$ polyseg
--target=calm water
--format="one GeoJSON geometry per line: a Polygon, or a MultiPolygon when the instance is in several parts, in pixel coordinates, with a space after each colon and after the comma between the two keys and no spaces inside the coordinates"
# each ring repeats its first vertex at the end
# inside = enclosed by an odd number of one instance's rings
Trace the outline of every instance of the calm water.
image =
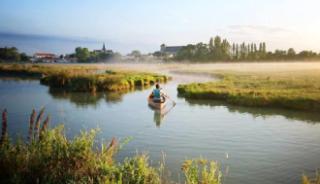
{"type": "Polygon", "coordinates": [[[150,90],[143,90],[129,93],[124,95],[118,94],[98,94],[94,96],[87,93],[69,93],[51,90],[46,86],[40,85],[38,80],[16,80],[0,79],[0,109],[7,108],[9,121],[8,129],[11,135],[27,136],[28,119],[32,108],[40,109],[42,105],[46,107],[46,112],[52,115],[51,127],[63,123],[65,124],[67,136],[73,136],[83,129],[100,128],[99,140],[110,140],[113,136],[120,138],[133,137],[132,141],[119,153],[118,160],[134,155],[137,151],[149,153],[152,163],[156,166],[161,157],[161,152],[166,153],[166,166],[171,172],[171,177],[177,181],[182,177],[180,173],[180,165],[185,158],[196,158],[200,156],[218,161],[222,168],[225,183],[231,184],[236,183],[258,184],[285,183],[300,183],[302,173],[311,173],[320,166],[320,119],[320,115],[273,109],[246,108],[226,105],[220,102],[188,101],[177,97],[176,86],[180,79],[169,83],[163,87],[177,103],[163,118],[147,106],[146,98],[150,90]]]}

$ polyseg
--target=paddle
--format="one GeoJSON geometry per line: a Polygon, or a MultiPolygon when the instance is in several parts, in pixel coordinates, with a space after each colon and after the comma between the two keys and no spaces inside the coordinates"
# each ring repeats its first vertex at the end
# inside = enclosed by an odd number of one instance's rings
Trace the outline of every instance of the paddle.
{"type": "MultiPolygon", "coordinates": [[[[176,102],[170,98],[170,97],[163,93],[162,93],[164,97],[165,97],[172,101],[174,106],[176,105],[176,102]]],[[[162,88],[159,89],[162,90],[162,88]]]]}
{"type": "Polygon", "coordinates": [[[176,104],[177,103],[168,96],[164,94],[163,94],[166,98],[172,101],[175,106],[176,104]]]}

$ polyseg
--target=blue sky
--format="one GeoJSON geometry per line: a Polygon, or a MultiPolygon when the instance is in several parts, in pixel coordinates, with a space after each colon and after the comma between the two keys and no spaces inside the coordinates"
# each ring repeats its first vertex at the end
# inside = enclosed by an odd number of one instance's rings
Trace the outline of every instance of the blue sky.
{"type": "Polygon", "coordinates": [[[318,10],[320,3],[316,0],[270,0],[266,1],[258,0],[157,0],[121,0],[117,1],[103,0],[1,0],[0,13],[0,32],[25,34],[48,35],[76,38],[87,38],[106,42],[108,46],[124,53],[134,49],[138,49],[144,52],[150,52],[158,49],[160,44],[177,45],[200,42],[207,42],[209,38],[218,34],[233,42],[251,42],[266,41],[269,49],[272,50],[276,48],[285,49],[293,46],[296,50],[310,49],[320,52],[320,14],[318,10]]]}

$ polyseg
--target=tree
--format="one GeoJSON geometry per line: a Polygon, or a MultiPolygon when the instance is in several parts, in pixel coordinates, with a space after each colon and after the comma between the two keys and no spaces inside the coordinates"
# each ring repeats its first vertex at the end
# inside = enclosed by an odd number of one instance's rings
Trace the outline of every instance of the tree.
{"type": "Polygon", "coordinates": [[[128,55],[130,55],[136,58],[140,58],[141,56],[141,52],[138,50],[134,50],[128,55]]]}
{"type": "Polygon", "coordinates": [[[176,59],[181,60],[193,60],[195,56],[194,57],[196,50],[196,49],[195,45],[190,44],[186,46],[185,46],[177,52],[176,59]]]}
{"type": "Polygon", "coordinates": [[[79,62],[85,62],[89,61],[90,53],[88,49],[86,48],[77,47],[75,50],[75,55],[79,62]]]}
{"type": "Polygon", "coordinates": [[[20,56],[20,60],[22,61],[26,61],[24,62],[30,61],[30,57],[25,53],[21,53],[20,56]]]}
{"type": "Polygon", "coordinates": [[[298,55],[299,58],[304,59],[312,59],[316,57],[317,55],[315,52],[303,50],[304,51],[301,51],[298,55]]]}
{"type": "Polygon", "coordinates": [[[262,43],[259,43],[259,52],[262,53],[263,52],[263,48],[262,43]]]}
{"type": "Polygon", "coordinates": [[[296,54],[295,50],[293,48],[289,48],[287,52],[287,55],[289,59],[291,59],[295,58],[296,54]]]}
{"type": "Polygon", "coordinates": [[[201,42],[199,43],[195,46],[195,59],[198,60],[207,60],[209,55],[209,50],[207,48],[207,44],[205,44],[201,42]]]}
{"type": "Polygon", "coordinates": [[[0,59],[5,61],[9,61],[18,62],[21,60],[21,55],[19,53],[17,48],[13,47],[9,48],[10,47],[3,47],[5,48],[0,48],[0,59]]]}
{"type": "Polygon", "coordinates": [[[266,51],[266,43],[264,41],[262,44],[262,51],[265,55],[266,51]]]}
{"type": "Polygon", "coordinates": [[[232,45],[232,58],[233,60],[236,56],[236,45],[234,42],[232,45]]]}
{"type": "Polygon", "coordinates": [[[287,54],[285,50],[281,50],[277,49],[277,51],[276,49],[274,53],[273,56],[274,54],[274,59],[285,59],[287,55],[287,54]]]}
{"type": "Polygon", "coordinates": [[[240,46],[240,59],[242,60],[246,59],[246,55],[247,51],[246,44],[243,42],[240,46]]]}
{"type": "Polygon", "coordinates": [[[214,43],[213,38],[210,38],[209,43],[209,51],[212,52],[213,52],[214,48],[214,43]]]}
{"type": "Polygon", "coordinates": [[[216,36],[214,40],[214,46],[216,49],[221,47],[221,37],[217,36],[216,36]]]}
{"type": "Polygon", "coordinates": [[[218,36],[217,35],[214,39],[214,45],[213,54],[213,58],[211,59],[217,60],[222,59],[222,54],[223,56],[221,45],[221,38],[218,36]]]}
{"type": "Polygon", "coordinates": [[[221,44],[221,58],[218,59],[226,60],[230,59],[230,49],[231,47],[229,43],[226,39],[223,39],[222,43],[221,44]]]}
{"type": "Polygon", "coordinates": [[[236,44],[236,59],[238,60],[240,56],[239,53],[239,46],[240,45],[236,44]]]}
{"type": "Polygon", "coordinates": [[[184,47],[176,54],[175,59],[180,60],[194,60],[198,61],[211,60],[230,60],[228,59],[237,60],[251,60],[280,59],[292,59],[296,58],[303,59],[311,59],[320,58],[320,54],[310,51],[303,51],[298,54],[296,54],[293,48],[288,49],[288,51],[284,50],[276,50],[273,52],[267,51],[265,42],[247,44],[244,42],[240,44],[234,43],[230,45],[227,39],[222,39],[218,36],[209,39],[208,44],[203,43],[199,43],[195,45],[190,44],[184,47]]]}

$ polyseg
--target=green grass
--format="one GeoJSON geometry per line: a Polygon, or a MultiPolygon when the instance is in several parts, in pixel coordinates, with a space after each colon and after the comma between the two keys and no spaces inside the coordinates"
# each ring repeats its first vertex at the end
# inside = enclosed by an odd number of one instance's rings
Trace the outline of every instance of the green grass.
{"type": "Polygon", "coordinates": [[[248,106],[271,107],[275,107],[298,110],[313,111],[320,112],[320,73],[316,71],[300,72],[264,73],[252,73],[229,72],[215,72],[214,74],[220,79],[216,82],[198,83],[187,84],[178,86],[178,90],[179,96],[185,97],[191,99],[222,100],[231,104],[248,106]]]}
{"type": "Polygon", "coordinates": [[[137,87],[144,87],[149,86],[157,82],[166,82],[170,79],[163,75],[152,74],[148,73],[132,72],[128,72],[121,71],[117,72],[109,73],[111,72],[100,74],[73,74],[63,73],[51,74],[42,78],[40,83],[56,88],[60,88],[65,89],[69,91],[82,91],[84,92],[88,91],[93,92],[100,91],[124,91],[136,88],[137,87]]]}
{"type": "Polygon", "coordinates": [[[191,184],[195,184],[199,183],[204,184],[220,184],[221,182],[221,177],[222,175],[218,167],[217,168],[217,163],[213,161],[208,161],[204,159],[200,158],[201,159],[191,160],[187,160],[183,163],[182,168],[182,170],[184,174],[186,179],[186,183],[191,184]]]}
{"type": "Polygon", "coordinates": [[[104,70],[94,66],[51,65],[20,65],[16,64],[12,65],[7,64],[5,65],[0,65],[0,74],[4,75],[27,76],[32,77],[36,77],[40,78],[42,84],[47,85],[53,88],[57,88],[64,89],[69,91],[86,92],[94,92],[117,91],[127,91],[134,88],[139,87],[146,87],[158,82],[162,83],[166,82],[171,79],[168,76],[150,73],[130,71],[118,70],[120,71],[112,70],[104,70]]]}

